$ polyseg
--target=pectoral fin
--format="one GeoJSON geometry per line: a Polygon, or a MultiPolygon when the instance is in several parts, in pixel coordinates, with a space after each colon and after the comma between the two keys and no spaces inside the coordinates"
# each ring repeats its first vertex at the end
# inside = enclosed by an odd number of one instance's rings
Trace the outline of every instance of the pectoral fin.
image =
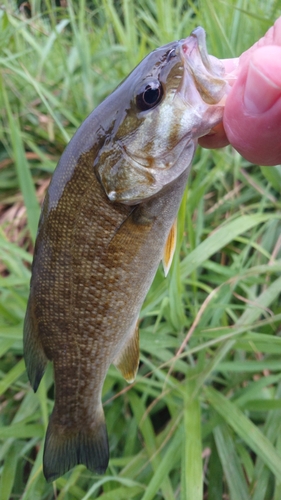
{"type": "Polygon", "coordinates": [[[137,324],[132,335],[127,343],[116,359],[114,360],[114,364],[121,373],[127,382],[130,383],[134,382],[137,373],[139,362],[139,333],[138,324],[137,324]]]}
{"type": "Polygon", "coordinates": [[[177,219],[175,219],[175,220],[172,227],[170,231],[164,248],[164,252],[162,260],[163,264],[165,277],[166,277],[169,271],[173,258],[176,246],[177,234],[177,219]]]}

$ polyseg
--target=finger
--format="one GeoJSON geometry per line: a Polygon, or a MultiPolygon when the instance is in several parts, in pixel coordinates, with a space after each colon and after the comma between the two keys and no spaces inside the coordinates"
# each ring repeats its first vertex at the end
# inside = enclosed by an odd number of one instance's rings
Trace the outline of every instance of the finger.
{"type": "Polygon", "coordinates": [[[228,81],[231,85],[232,83],[232,76],[233,76],[235,80],[235,75],[237,75],[239,71],[240,58],[238,56],[237,58],[223,59],[221,59],[222,64],[223,64],[225,72],[225,77],[228,81]]]}
{"type": "MultiPolygon", "coordinates": [[[[210,134],[199,139],[199,144],[206,148],[217,148],[222,147],[232,141],[234,135],[235,144],[237,149],[246,152],[243,154],[248,154],[246,147],[240,147],[239,141],[240,141],[238,130],[240,126],[239,123],[233,124],[235,114],[239,114],[240,109],[240,116],[235,117],[242,123],[244,119],[240,108],[243,104],[243,100],[237,103],[237,100],[243,98],[243,90],[240,86],[245,87],[245,83],[247,78],[247,73],[252,56],[258,49],[272,45],[281,46],[281,16],[260,40],[238,58],[227,59],[221,60],[225,68],[225,77],[231,87],[237,82],[233,91],[226,102],[227,112],[224,119],[224,124],[227,124],[229,118],[229,126],[227,127],[228,139],[225,132],[224,126],[220,125],[213,129],[210,134]],[[234,94],[240,89],[239,96],[234,94]]],[[[273,149],[270,157],[267,162],[276,162],[280,154],[273,149]]],[[[260,101],[265,103],[265,96],[262,95],[260,101]]],[[[273,119],[278,120],[272,116],[268,116],[268,120],[273,119]]],[[[275,112],[278,116],[278,105],[275,112]]],[[[274,77],[275,71],[270,70],[274,77]]],[[[268,61],[263,61],[267,67],[268,61]]],[[[272,141],[275,142],[275,137],[272,137],[272,141]]],[[[279,79],[275,84],[279,85],[279,79]]],[[[275,149],[279,150],[276,144],[275,149]]],[[[253,134],[250,130],[249,135],[253,134]]],[[[264,148],[265,151],[266,144],[265,143],[264,148]]],[[[258,147],[256,156],[258,155],[258,147]]],[[[261,161],[256,162],[261,164],[261,161]]],[[[269,95],[271,98],[271,91],[269,95]]],[[[269,79],[271,75],[268,75],[269,79]]]]}
{"type": "Polygon", "coordinates": [[[223,119],[224,128],[229,141],[249,162],[267,165],[274,165],[281,162],[281,143],[280,139],[281,133],[281,47],[266,45],[254,51],[246,64],[242,69],[227,99],[223,119]]]}
{"type": "Polygon", "coordinates": [[[262,38],[240,56],[240,65],[245,65],[254,52],[258,49],[270,45],[281,46],[281,17],[279,17],[274,24],[266,33],[262,38]]]}

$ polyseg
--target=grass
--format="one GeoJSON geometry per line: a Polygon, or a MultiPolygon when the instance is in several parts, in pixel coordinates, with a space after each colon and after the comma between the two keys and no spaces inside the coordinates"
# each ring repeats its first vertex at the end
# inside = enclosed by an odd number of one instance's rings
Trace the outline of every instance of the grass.
{"type": "Polygon", "coordinates": [[[22,357],[22,327],[29,287],[31,257],[41,202],[50,176],[66,144],[86,116],[150,50],[169,41],[186,36],[197,24],[206,28],[209,51],[219,57],[237,56],[261,36],[281,12],[280,1],[208,0],[77,1],[69,2],[68,8],[56,9],[50,0],[30,2],[34,13],[29,20],[18,13],[14,2],[5,0],[0,10],[0,109],[0,292],[0,482],[1,500],[75,499],[212,500],[279,500],[281,496],[281,221],[281,166],[267,168],[249,164],[230,147],[215,151],[198,150],[179,216],[179,237],[176,255],[168,277],[164,280],[162,268],[158,272],[141,312],[141,364],[135,385],[128,386],[112,366],[104,386],[103,398],[110,443],[111,460],[105,477],[95,476],[80,465],[51,485],[46,483],[42,473],[42,442],[52,406],[52,370],[50,366],[35,396],[28,382],[22,357]]]}

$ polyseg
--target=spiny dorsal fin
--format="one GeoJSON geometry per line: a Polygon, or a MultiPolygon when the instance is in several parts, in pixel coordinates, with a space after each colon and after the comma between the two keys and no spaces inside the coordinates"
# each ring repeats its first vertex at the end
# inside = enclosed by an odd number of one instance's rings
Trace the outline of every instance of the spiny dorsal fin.
{"type": "Polygon", "coordinates": [[[134,382],[137,373],[139,362],[139,333],[138,324],[137,324],[132,335],[127,343],[119,355],[114,359],[114,364],[128,383],[134,382]]]}
{"type": "Polygon", "coordinates": [[[170,231],[164,248],[164,252],[162,260],[163,264],[165,277],[166,277],[169,271],[173,258],[176,246],[177,234],[177,218],[176,218],[170,231]]]}

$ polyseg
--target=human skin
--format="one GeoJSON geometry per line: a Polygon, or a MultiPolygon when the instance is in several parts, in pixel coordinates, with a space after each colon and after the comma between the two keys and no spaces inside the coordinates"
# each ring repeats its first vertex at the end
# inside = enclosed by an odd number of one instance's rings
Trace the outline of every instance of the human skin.
{"type": "Polygon", "coordinates": [[[244,158],[253,163],[270,166],[281,163],[281,16],[260,40],[238,58],[223,60],[228,80],[232,87],[226,100],[223,123],[206,136],[202,137],[199,141],[200,145],[206,148],[220,148],[230,143],[244,158]]]}

